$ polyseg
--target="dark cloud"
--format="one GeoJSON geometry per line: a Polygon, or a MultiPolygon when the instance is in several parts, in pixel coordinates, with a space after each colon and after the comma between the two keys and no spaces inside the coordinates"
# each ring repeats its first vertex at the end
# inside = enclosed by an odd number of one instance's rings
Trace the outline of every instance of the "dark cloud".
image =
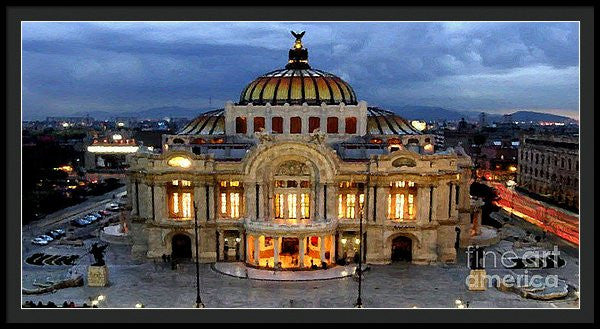
{"type": "Polygon", "coordinates": [[[284,65],[292,40],[288,30],[307,30],[305,44],[309,49],[311,65],[338,75],[350,82],[360,98],[374,104],[389,106],[409,104],[432,105],[460,109],[502,111],[512,108],[559,109],[576,114],[578,110],[578,23],[275,23],[23,23],[23,109],[25,118],[64,114],[97,109],[119,111],[165,106],[206,107],[210,98],[214,106],[229,99],[236,101],[243,87],[256,76],[284,65]]]}

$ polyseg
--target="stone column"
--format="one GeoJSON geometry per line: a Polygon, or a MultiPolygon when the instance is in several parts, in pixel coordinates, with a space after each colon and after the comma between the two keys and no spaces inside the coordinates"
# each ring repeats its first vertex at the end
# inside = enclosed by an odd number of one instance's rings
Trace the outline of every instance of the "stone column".
{"type": "Polygon", "coordinates": [[[219,259],[217,260],[225,260],[224,247],[224,231],[220,230],[218,231],[219,235],[219,241],[218,239],[219,251],[218,249],[219,259]]]}
{"type": "Polygon", "coordinates": [[[417,202],[416,209],[417,213],[416,214],[416,218],[417,222],[422,223],[427,223],[429,214],[429,187],[425,186],[418,185],[417,189],[416,202],[417,202]]]}
{"type": "Polygon", "coordinates": [[[336,244],[335,241],[335,235],[331,235],[330,238],[330,260],[331,264],[334,264],[336,262],[335,255],[336,244]]]}
{"type": "Polygon", "coordinates": [[[378,185],[377,190],[377,202],[375,206],[377,207],[377,218],[374,220],[379,223],[383,223],[387,220],[388,208],[388,204],[389,186],[378,185]]]}
{"type": "Polygon", "coordinates": [[[320,245],[319,243],[320,251],[320,256],[321,262],[324,262],[325,260],[325,251],[326,253],[325,246],[325,236],[321,235],[320,237],[319,235],[320,245]]]}
{"type": "Polygon", "coordinates": [[[259,246],[259,236],[254,236],[254,261],[255,265],[259,265],[259,251],[260,253],[259,246]]]}
{"type": "Polygon", "coordinates": [[[324,211],[323,184],[319,183],[316,188],[316,195],[315,202],[316,206],[315,211],[315,218],[320,219],[324,218],[325,216],[324,217],[325,212],[324,211]]]}
{"type": "Polygon", "coordinates": [[[196,185],[194,188],[194,199],[193,197],[197,210],[197,215],[199,222],[204,221],[206,221],[205,215],[206,213],[206,204],[205,202],[206,198],[206,194],[204,185],[200,183],[196,183],[196,185]]]}
{"type": "MultiPolygon", "coordinates": [[[[155,214],[155,218],[157,221],[166,219],[169,217],[168,212],[166,189],[164,183],[155,183],[154,190],[155,214]]],[[[152,210],[150,204],[149,213],[149,218],[153,217],[152,216],[152,210]]],[[[148,195],[151,196],[150,188],[148,185],[148,195]]]]}
{"type": "Polygon", "coordinates": [[[327,218],[330,219],[337,218],[337,190],[336,185],[332,183],[328,183],[327,186],[327,209],[324,210],[327,212],[327,218]]]}
{"type": "Polygon", "coordinates": [[[274,242],[274,267],[276,267],[278,262],[279,262],[279,248],[280,240],[281,238],[277,236],[278,237],[273,237],[274,242]]]}
{"type": "Polygon", "coordinates": [[[244,245],[245,243],[245,261],[247,262],[249,261],[251,257],[250,252],[251,249],[249,243],[249,239],[250,235],[246,235],[245,238],[244,245]]]}
{"type": "Polygon", "coordinates": [[[244,183],[244,206],[245,208],[241,216],[252,219],[256,219],[256,184],[251,182],[247,182],[249,183],[244,183]]]}
{"type": "Polygon", "coordinates": [[[215,189],[213,184],[209,182],[209,194],[207,207],[209,208],[209,218],[206,220],[214,220],[216,219],[215,212],[215,189]]]}
{"type": "Polygon", "coordinates": [[[304,256],[305,252],[306,244],[305,245],[306,237],[304,236],[300,236],[299,239],[299,267],[302,268],[304,267],[304,256]]]}

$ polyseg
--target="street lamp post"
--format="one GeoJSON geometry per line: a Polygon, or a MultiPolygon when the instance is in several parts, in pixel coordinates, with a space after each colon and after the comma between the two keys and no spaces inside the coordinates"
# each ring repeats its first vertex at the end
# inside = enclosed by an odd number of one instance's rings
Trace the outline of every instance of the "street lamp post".
{"type": "Polygon", "coordinates": [[[362,266],[363,250],[362,246],[363,242],[363,226],[362,221],[364,214],[364,203],[360,208],[359,225],[359,255],[358,276],[359,279],[358,284],[358,293],[357,300],[355,304],[355,308],[362,308],[362,301],[361,297],[362,287],[362,266]]]}
{"type": "Polygon", "coordinates": [[[196,276],[196,308],[204,308],[204,304],[202,303],[200,294],[199,277],[199,254],[198,249],[199,251],[198,234],[198,226],[197,209],[195,201],[194,200],[193,206],[194,204],[194,215],[195,237],[195,254],[196,276]]]}

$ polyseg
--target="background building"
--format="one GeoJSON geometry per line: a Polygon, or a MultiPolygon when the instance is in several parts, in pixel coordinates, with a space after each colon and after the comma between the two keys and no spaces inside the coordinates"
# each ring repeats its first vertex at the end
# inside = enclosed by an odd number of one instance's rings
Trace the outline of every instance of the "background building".
{"type": "Polygon", "coordinates": [[[519,151],[519,160],[517,185],[521,189],[536,194],[572,208],[579,209],[579,153],[578,136],[524,135],[521,139],[519,151]]]}

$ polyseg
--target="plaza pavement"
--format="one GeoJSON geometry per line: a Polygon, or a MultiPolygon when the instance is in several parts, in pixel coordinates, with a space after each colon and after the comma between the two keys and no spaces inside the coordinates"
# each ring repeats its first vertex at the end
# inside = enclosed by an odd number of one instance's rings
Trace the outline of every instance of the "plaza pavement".
{"type": "MultiPolygon", "coordinates": [[[[458,264],[425,266],[400,263],[379,266],[371,265],[369,271],[364,272],[362,300],[365,308],[454,308],[456,298],[469,303],[470,308],[578,308],[578,302],[572,298],[552,301],[539,301],[521,298],[518,294],[490,288],[483,292],[471,292],[466,289],[465,278],[468,274],[464,254],[460,252],[458,264]]],[[[122,245],[109,245],[106,257],[109,270],[110,285],[106,287],[83,287],[69,288],[42,295],[23,295],[22,301],[46,302],[52,301],[59,305],[65,301],[73,301],[79,305],[101,295],[107,296],[105,300],[99,303],[99,307],[118,308],[132,308],[138,303],[144,304],[146,308],[192,308],[195,302],[195,267],[193,263],[184,264],[177,270],[171,270],[170,266],[159,261],[134,262],[130,257],[130,247],[122,245]]],[[[299,282],[282,282],[260,281],[236,278],[218,273],[211,269],[210,264],[201,264],[200,271],[202,300],[207,308],[351,308],[357,297],[357,281],[352,277],[321,281],[299,282]]],[[[47,279],[54,280],[68,276],[69,266],[36,266],[23,264],[23,287],[33,288],[32,281],[43,282],[47,279]]],[[[79,264],[71,269],[83,274],[92,260],[86,251],[94,240],[86,240],[86,247],[54,246],[47,253],[77,253],[81,255],[79,264]]],[[[489,269],[488,274],[506,269],[489,269]]],[[[563,270],[562,275],[571,275],[572,271],[563,270]]],[[[578,278],[566,277],[571,282],[578,278]]]]}

